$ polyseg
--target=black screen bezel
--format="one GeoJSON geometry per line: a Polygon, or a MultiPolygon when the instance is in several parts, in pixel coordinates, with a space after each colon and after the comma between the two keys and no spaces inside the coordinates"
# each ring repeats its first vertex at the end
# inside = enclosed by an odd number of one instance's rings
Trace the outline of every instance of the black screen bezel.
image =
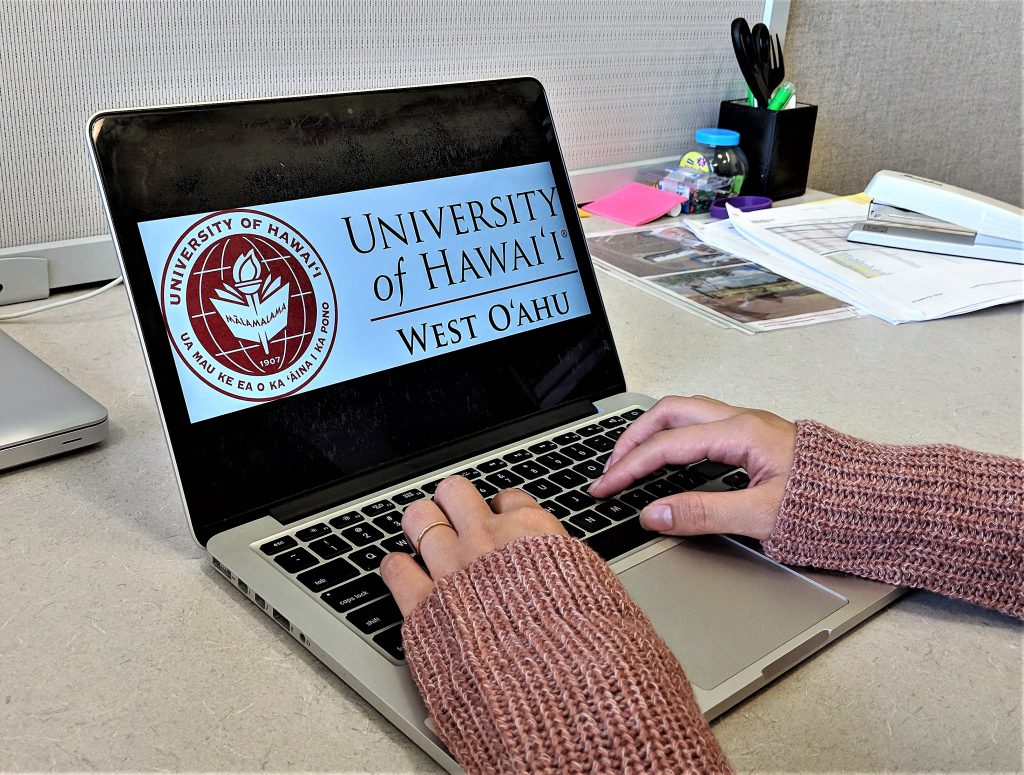
{"type": "MultiPolygon", "coordinates": [[[[439,446],[458,446],[462,453],[474,448],[474,437],[490,446],[536,431],[545,414],[563,416],[570,407],[578,408],[625,389],[624,381],[557,140],[543,87],[533,78],[494,81],[124,111],[104,111],[90,120],[89,133],[98,177],[106,199],[111,227],[121,258],[126,283],[156,391],[193,533],[203,545],[213,534],[266,514],[282,502],[330,487],[333,498],[357,498],[371,480],[379,486],[380,477],[397,481],[424,468],[414,458],[435,461],[439,445],[425,439],[418,450],[364,470],[343,472],[322,461],[332,457],[318,449],[306,449],[304,435],[297,434],[275,449],[279,460],[296,460],[278,494],[246,502],[245,481],[225,475],[209,463],[216,458],[218,438],[241,439],[241,427],[296,428],[296,414],[304,422],[322,422],[331,412],[330,386],[196,423],[189,420],[155,286],[141,243],[138,222],[200,211],[181,184],[187,173],[172,181],[155,177],[127,186],[117,183],[128,175],[146,173],[124,164],[125,147],[163,125],[181,121],[197,123],[239,115],[238,130],[257,113],[295,108],[310,112],[372,111],[373,103],[392,98],[449,105],[467,98],[481,102],[518,100],[530,114],[541,139],[531,138],[535,152],[520,163],[544,160],[550,163],[591,312],[585,317],[556,324],[563,341],[581,342],[596,365],[575,392],[556,403],[504,421],[496,436],[493,425],[445,441],[439,446]],[[325,393],[315,403],[301,397],[325,393]],[[146,195],[127,196],[132,187],[146,195]]],[[[191,164],[180,148],[160,147],[156,137],[150,154],[182,155],[173,162],[200,179],[205,173],[201,158],[191,164]]],[[[354,189],[332,187],[333,181],[299,182],[289,179],[284,184],[307,189],[306,197],[354,189]]],[[[538,348],[553,332],[546,328],[516,335],[518,353],[527,352],[531,342],[538,348]]],[[[501,351],[503,339],[459,352],[477,352],[451,361],[463,364],[501,351]]],[[[258,469],[251,481],[263,481],[274,474],[276,461],[259,457],[248,461],[258,469]]],[[[435,177],[410,173],[404,181],[389,168],[389,178],[362,186],[368,188],[435,177]]],[[[203,202],[204,211],[259,203],[237,201],[222,201],[220,207],[207,207],[209,200],[203,202]]],[[[459,158],[450,174],[479,171],[459,158]]],[[[270,163],[253,163],[252,174],[262,174],[270,163]]],[[[291,157],[285,161],[301,169],[304,160],[291,157]]],[[[580,352],[563,352],[564,359],[580,358],[580,352]]],[[[254,141],[268,141],[256,128],[254,141]]],[[[254,447],[269,448],[267,437],[254,447]]],[[[247,168],[239,161],[236,172],[247,168]]]]}

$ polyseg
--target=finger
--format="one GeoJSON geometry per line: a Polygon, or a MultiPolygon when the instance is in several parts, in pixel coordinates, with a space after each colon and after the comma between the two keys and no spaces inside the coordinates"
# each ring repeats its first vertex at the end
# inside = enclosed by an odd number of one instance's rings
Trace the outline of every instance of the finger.
{"type": "Polygon", "coordinates": [[[523,491],[518,489],[506,489],[501,491],[491,499],[491,508],[495,514],[499,514],[508,512],[518,508],[529,507],[537,507],[538,503],[535,499],[523,491]]]}
{"type": "Polygon", "coordinates": [[[775,525],[784,490],[784,482],[769,481],[754,488],[725,492],[689,492],[658,500],[648,505],[641,513],[641,523],[648,530],[673,535],[686,536],[713,533],[733,533],[748,536],[762,540],[768,537],[775,525]]]}
{"type": "Polygon", "coordinates": [[[424,499],[414,502],[407,507],[402,518],[403,530],[411,546],[423,558],[432,577],[436,579],[454,572],[460,567],[458,547],[458,534],[439,507],[432,501],[424,499]]]}
{"type": "Polygon", "coordinates": [[[435,491],[433,500],[449,521],[461,535],[468,536],[479,530],[484,520],[492,516],[491,508],[470,481],[460,476],[452,476],[443,480],[435,491]]]}
{"type": "Polygon", "coordinates": [[[718,421],[660,431],[652,435],[628,452],[591,485],[589,492],[596,497],[605,497],[618,492],[638,479],[665,465],[672,464],[689,464],[708,458],[730,464],[743,465],[751,440],[741,432],[740,424],[734,416],[718,421]]]}
{"type": "Polygon", "coordinates": [[[383,580],[391,592],[403,616],[407,616],[419,603],[429,595],[433,588],[433,582],[411,556],[402,552],[397,552],[386,555],[379,568],[383,580]]]}
{"type": "Polygon", "coordinates": [[[702,396],[685,397],[677,396],[669,396],[660,400],[631,424],[618,440],[605,465],[605,471],[626,454],[655,433],[672,428],[727,419],[745,410],[720,401],[702,396]]]}

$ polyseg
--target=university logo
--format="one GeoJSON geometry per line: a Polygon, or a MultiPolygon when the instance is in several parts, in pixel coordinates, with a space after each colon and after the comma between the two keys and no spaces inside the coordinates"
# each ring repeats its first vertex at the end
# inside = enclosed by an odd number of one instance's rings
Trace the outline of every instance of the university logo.
{"type": "Polygon", "coordinates": [[[334,342],[337,326],[337,298],[328,272],[315,248],[296,230],[271,214],[252,210],[228,210],[209,215],[196,222],[177,240],[168,257],[161,284],[161,304],[170,339],[181,361],[201,380],[218,391],[242,400],[264,401],[288,395],[308,384],[325,364],[334,342]]]}

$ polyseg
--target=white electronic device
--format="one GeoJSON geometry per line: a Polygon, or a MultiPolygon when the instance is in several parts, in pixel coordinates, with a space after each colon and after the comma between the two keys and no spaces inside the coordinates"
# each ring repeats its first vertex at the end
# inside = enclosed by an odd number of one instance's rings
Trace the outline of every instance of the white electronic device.
{"type": "Polygon", "coordinates": [[[964,257],[1024,264],[1024,210],[1003,202],[947,184],[908,174],[884,170],[876,173],[865,192],[872,198],[867,221],[856,225],[847,237],[849,241],[964,257]]]}

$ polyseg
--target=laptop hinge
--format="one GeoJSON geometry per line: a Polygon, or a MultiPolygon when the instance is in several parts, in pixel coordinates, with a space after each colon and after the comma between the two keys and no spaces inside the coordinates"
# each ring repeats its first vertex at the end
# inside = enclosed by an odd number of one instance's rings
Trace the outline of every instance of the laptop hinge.
{"type": "Polygon", "coordinates": [[[330,508],[340,503],[357,499],[368,494],[478,455],[594,414],[598,411],[591,400],[582,400],[474,435],[339,483],[332,484],[274,504],[269,509],[268,514],[284,524],[288,524],[330,508]]]}

